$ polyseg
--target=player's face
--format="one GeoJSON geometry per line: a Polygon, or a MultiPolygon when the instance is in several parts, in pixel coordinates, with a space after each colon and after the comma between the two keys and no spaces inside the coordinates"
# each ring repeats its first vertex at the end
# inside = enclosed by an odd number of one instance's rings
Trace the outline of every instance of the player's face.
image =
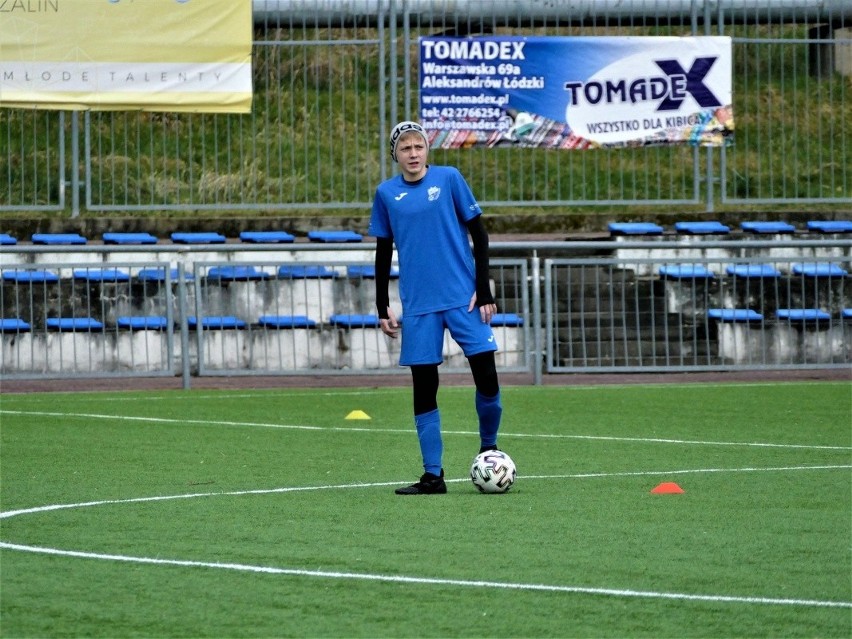
{"type": "Polygon", "coordinates": [[[412,132],[403,135],[397,144],[396,150],[397,160],[403,173],[404,179],[408,181],[415,181],[420,179],[425,175],[427,166],[428,148],[422,136],[417,133],[412,132]]]}

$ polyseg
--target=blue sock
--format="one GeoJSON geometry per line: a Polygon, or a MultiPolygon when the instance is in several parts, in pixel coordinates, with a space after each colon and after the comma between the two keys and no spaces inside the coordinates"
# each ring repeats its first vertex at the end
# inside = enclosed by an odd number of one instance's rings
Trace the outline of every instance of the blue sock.
{"type": "Polygon", "coordinates": [[[476,391],[475,396],[475,403],[476,409],[479,419],[479,428],[481,443],[481,447],[490,446],[496,446],[497,440],[497,435],[501,421],[502,411],[501,395],[499,391],[494,397],[487,397],[476,391]]]}
{"type": "Polygon", "coordinates": [[[441,421],[439,409],[435,409],[426,413],[415,415],[415,423],[420,444],[424,470],[435,475],[440,475],[442,467],[442,455],[443,449],[441,431],[441,421]]]}

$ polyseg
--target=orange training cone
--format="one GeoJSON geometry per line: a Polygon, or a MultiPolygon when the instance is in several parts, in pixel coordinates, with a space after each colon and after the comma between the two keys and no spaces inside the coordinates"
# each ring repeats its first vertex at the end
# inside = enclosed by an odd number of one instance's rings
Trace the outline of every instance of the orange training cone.
{"type": "Polygon", "coordinates": [[[660,484],[649,492],[652,494],[681,494],[685,492],[677,483],[671,482],[665,482],[660,484]]]}

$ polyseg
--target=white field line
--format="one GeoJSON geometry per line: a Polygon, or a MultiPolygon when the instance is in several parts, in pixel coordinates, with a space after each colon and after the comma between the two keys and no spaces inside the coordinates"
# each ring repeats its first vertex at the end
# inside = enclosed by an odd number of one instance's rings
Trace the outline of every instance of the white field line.
{"type": "MultiPolygon", "coordinates": [[[[396,429],[385,429],[351,426],[340,427],[274,423],[218,420],[198,420],[183,418],[165,418],[94,413],[10,410],[2,409],[0,415],[9,415],[110,420],[151,423],[211,426],[246,427],[337,432],[368,432],[378,434],[398,433],[411,434],[414,428],[396,429]]],[[[839,446],[753,442],[735,442],[608,436],[575,435],[565,434],[532,434],[501,432],[500,436],[511,438],[557,439],[684,445],[708,446],[749,447],[846,451],[852,450],[852,446],[839,446]]],[[[443,430],[443,435],[453,435],[478,436],[478,432],[443,430]]]]}
{"type": "MultiPolygon", "coordinates": [[[[277,494],[329,490],[353,489],[397,486],[406,482],[399,481],[323,485],[244,490],[179,494],[61,504],[57,504],[0,512],[0,520],[28,514],[35,514],[52,511],[109,505],[167,501],[198,498],[277,494]]],[[[674,475],[724,473],[783,472],[837,470],[852,469],[852,465],[816,465],[810,466],[717,468],[685,469],[657,471],[629,471],[605,473],[584,473],[553,475],[524,475],[523,480],[554,479],[579,479],[654,476],[664,477],[674,475]]],[[[468,477],[453,479],[446,479],[447,483],[458,483],[470,481],[468,477]]]]}
{"type": "MultiPolygon", "coordinates": [[[[304,577],[386,582],[419,585],[434,585],[568,593],[623,598],[639,598],[721,603],[833,608],[852,608],[852,601],[819,600],[747,596],[716,595],[542,584],[500,582],[329,571],[322,571],[231,563],[210,562],[105,554],[17,544],[0,541],[0,549],[57,556],[141,564],[213,569],[304,577]]],[[[322,490],[379,487],[398,484],[402,482],[381,482],[317,486],[276,488],[212,493],[199,493],[53,505],[0,513],[0,519],[63,509],[89,507],[113,504],[126,504],[207,497],[253,495],[322,490]]],[[[614,477],[623,476],[720,472],[755,472],[848,469],[852,466],[810,466],[805,467],[748,468],[728,469],[715,468],[668,471],[660,473],[650,471],[613,473],[562,475],[557,477],[567,478],[614,477]]],[[[524,479],[554,478],[558,476],[531,476],[524,479]]],[[[468,481],[465,479],[448,480],[454,482],[468,481]]]]}
{"type": "Polygon", "coordinates": [[[836,608],[852,608],[852,602],[842,601],[797,599],[747,596],[710,595],[572,586],[438,578],[329,571],[319,571],[243,564],[181,560],[81,552],[0,542],[0,548],[17,551],[68,557],[143,564],[215,569],[245,572],[319,578],[386,582],[419,585],[432,585],[581,594],[627,598],[645,598],[720,603],[777,605],[785,606],[836,608]]]}
{"type": "MultiPolygon", "coordinates": [[[[208,400],[263,397],[278,394],[289,396],[368,396],[399,392],[411,393],[409,386],[390,386],[379,388],[328,389],[297,390],[293,388],[275,388],[240,391],[236,392],[224,390],[203,395],[198,391],[187,392],[176,391],[163,395],[140,394],[139,390],[122,392],[128,396],[121,396],[122,391],[108,395],[109,391],[96,391],[106,396],[97,398],[100,402],[117,401],[146,401],[163,399],[176,400],[191,400],[204,399],[208,400]]],[[[672,383],[668,382],[621,384],[596,384],[557,386],[501,386],[502,392],[509,393],[518,391],[529,392],[546,392],[564,388],[570,391],[591,391],[605,389],[643,389],[677,388],[714,389],[747,386],[751,388],[791,385],[829,385],[850,384],[842,380],[790,380],[792,381],[734,382],[690,382],[672,383]]],[[[7,393],[7,395],[32,401],[54,403],[56,395],[66,396],[70,399],[90,400],[92,396],[83,396],[77,391],[49,391],[36,393],[7,393]]],[[[442,388],[442,393],[470,392],[472,388],[472,381],[470,386],[447,386],[442,388]]]]}

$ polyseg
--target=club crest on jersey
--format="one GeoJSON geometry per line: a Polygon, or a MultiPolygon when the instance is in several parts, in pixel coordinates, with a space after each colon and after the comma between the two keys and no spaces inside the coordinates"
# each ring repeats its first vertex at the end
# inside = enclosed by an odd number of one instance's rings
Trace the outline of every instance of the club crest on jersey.
{"type": "Polygon", "coordinates": [[[437,200],[440,194],[441,189],[437,186],[433,186],[428,189],[428,200],[433,201],[437,200]]]}

